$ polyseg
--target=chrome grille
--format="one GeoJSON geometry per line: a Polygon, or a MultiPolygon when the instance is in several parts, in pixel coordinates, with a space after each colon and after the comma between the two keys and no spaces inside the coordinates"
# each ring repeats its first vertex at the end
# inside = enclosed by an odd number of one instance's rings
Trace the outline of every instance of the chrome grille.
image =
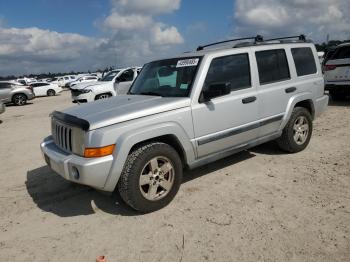
{"type": "Polygon", "coordinates": [[[56,121],[52,121],[52,135],[54,139],[56,145],[60,147],[62,149],[69,152],[72,152],[73,150],[72,140],[73,136],[73,129],[70,127],[62,124],[56,121]]]}

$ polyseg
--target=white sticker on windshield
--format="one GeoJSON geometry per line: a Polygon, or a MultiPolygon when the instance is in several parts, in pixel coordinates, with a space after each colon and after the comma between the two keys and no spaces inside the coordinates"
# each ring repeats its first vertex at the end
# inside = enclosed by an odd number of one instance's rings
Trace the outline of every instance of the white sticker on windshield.
{"type": "Polygon", "coordinates": [[[180,60],[177,62],[177,66],[175,67],[179,68],[177,67],[182,67],[197,66],[199,61],[199,58],[197,58],[193,59],[180,60]]]}

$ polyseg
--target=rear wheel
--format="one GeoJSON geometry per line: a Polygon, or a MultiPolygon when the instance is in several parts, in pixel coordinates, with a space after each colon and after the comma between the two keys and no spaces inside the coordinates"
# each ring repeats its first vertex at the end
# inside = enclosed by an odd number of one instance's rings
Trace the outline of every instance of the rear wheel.
{"type": "Polygon", "coordinates": [[[55,90],[51,89],[50,88],[47,92],[47,96],[55,96],[56,94],[55,90]]]}
{"type": "Polygon", "coordinates": [[[110,98],[112,96],[109,94],[99,94],[101,95],[97,95],[95,99],[96,100],[101,100],[110,98]]]}
{"type": "Polygon", "coordinates": [[[151,212],[162,208],[169,204],[176,194],[181,184],[182,178],[182,164],[179,156],[175,149],[165,143],[153,142],[154,143],[145,144],[137,148],[131,152],[127,159],[117,187],[120,195],[125,202],[134,209],[143,212],[151,212]]]}
{"type": "Polygon", "coordinates": [[[299,152],[305,149],[309,143],[312,133],[312,118],[310,112],[305,108],[299,107],[294,108],[291,116],[287,124],[283,130],[282,136],[277,140],[279,147],[283,150],[288,152],[293,153],[299,152]]]}
{"type": "Polygon", "coordinates": [[[15,105],[20,106],[25,105],[27,103],[27,99],[26,95],[22,94],[16,94],[15,96],[14,94],[12,101],[15,105]]]}

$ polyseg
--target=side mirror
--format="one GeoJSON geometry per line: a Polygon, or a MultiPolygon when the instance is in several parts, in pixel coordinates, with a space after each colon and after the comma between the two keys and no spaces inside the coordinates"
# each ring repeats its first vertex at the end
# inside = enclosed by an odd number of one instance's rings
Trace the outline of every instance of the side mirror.
{"type": "Polygon", "coordinates": [[[209,85],[206,89],[202,91],[199,102],[202,103],[208,102],[209,101],[214,98],[230,94],[231,92],[231,84],[228,82],[224,83],[213,83],[209,85]]]}

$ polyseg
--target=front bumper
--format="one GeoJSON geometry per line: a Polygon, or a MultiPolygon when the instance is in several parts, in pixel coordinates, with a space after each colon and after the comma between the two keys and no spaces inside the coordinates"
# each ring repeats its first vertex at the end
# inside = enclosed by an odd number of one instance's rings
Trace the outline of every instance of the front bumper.
{"type": "Polygon", "coordinates": [[[72,94],[72,99],[73,103],[78,103],[76,102],[83,103],[90,102],[94,101],[95,96],[92,92],[88,92],[90,93],[81,94],[77,96],[73,95],[72,94]]]}
{"type": "Polygon", "coordinates": [[[314,107],[315,107],[315,118],[320,116],[326,109],[328,105],[329,99],[330,98],[326,95],[323,95],[323,96],[317,99],[316,99],[314,107]]]}
{"type": "Polygon", "coordinates": [[[72,154],[66,153],[56,146],[51,136],[43,141],[40,146],[46,162],[51,169],[67,180],[92,187],[103,191],[106,181],[111,169],[113,161],[113,155],[99,158],[86,158],[82,157],[72,154]]]}

